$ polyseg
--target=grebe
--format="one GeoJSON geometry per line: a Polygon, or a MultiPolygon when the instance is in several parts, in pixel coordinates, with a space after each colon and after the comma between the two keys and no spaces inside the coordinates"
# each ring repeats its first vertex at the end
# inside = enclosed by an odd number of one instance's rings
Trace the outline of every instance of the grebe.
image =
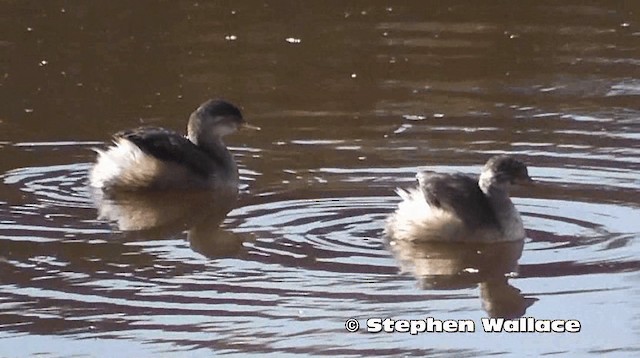
{"type": "Polygon", "coordinates": [[[95,149],[98,154],[97,161],[90,173],[90,186],[106,190],[184,189],[211,189],[224,188],[237,191],[238,181],[238,171],[235,161],[223,142],[222,137],[232,133],[241,128],[260,129],[247,123],[238,108],[231,103],[221,100],[208,100],[198,107],[189,118],[186,137],[170,130],[152,127],[142,127],[117,133],[113,138],[114,145],[106,150],[95,149]]]}
{"type": "Polygon", "coordinates": [[[398,188],[397,192],[403,201],[399,203],[397,210],[387,220],[385,232],[391,240],[430,241],[448,241],[495,242],[524,240],[525,232],[520,215],[509,197],[509,189],[512,184],[527,183],[531,182],[526,165],[510,156],[501,155],[490,158],[484,166],[478,179],[462,174],[437,174],[422,171],[417,174],[418,186],[406,191],[398,188]]]}

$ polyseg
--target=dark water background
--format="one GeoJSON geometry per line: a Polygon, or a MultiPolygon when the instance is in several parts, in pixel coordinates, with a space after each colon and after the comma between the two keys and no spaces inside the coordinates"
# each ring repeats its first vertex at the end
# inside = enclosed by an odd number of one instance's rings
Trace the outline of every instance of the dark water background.
{"type": "MultiPolygon", "coordinates": [[[[479,2],[371,1],[65,2],[4,1],[0,5],[0,273],[0,356],[207,356],[226,353],[257,353],[279,357],[298,354],[353,356],[448,355],[462,356],[548,354],[636,356],[640,350],[640,17],[640,2],[544,1],[479,2]],[[228,139],[241,170],[241,197],[227,217],[204,202],[185,209],[187,221],[131,234],[99,217],[86,183],[94,146],[102,146],[113,132],[146,123],[182,131],[189,113],[203,100],[220,95],[242,106],[247,119],[264,129],[257,133],[240,133],[228,139]],[[383,221],[399,202],[393,189],[412,185],[418,168],[476,173],[487,158],[496,153],[514,153],[527,162],[539,185],[513,193],[529,233],[519,263],[510,278],[495,282],[470,274],[462,280],[433,279],[437,270],[428,259],[433,248],[389,247],[382,238],[383,221]],[[365,321],[366,317],[472,319],[477,323],[495,310],[542,319],[578,319],[583,329],[576,334],[472,333],[347,333],[343,325],[348,317],[365,321]]],[[[179,206],[180,199],[143,205],[142,214],[179,206]]],[[[498,251],[497,259],[518,256],[498,251]]]]}

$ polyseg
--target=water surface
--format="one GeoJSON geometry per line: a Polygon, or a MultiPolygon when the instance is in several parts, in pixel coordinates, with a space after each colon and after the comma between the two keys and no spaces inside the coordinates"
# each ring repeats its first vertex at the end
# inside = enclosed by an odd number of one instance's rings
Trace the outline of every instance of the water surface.
{"type": "Polygon", "coordinates": [[[349,356],[448,355],[463,356],[549,354],[634,356],[639,352],[640,204],[639,6],[631,2],[617,4],[532,2],[482,4],[406,2],[222,2],[113,3],[11,2],[0,4],[0,92],[3,100],[0,121],[0,356],[16,357],[43,354],[53,356],[151,356],[203,356],[231,353],[283,356],[300,354],[349,356]],[[229,213],[210,203],[185,208],[182,204],[148,203],[136,212],[152,214],[154,206],[173,215],[161,228],[122,231],[124,223],[97,210],[86,176],[94,157],[91,147],[103,146],[112,132],[143,124],[182,130],[189,114],[202,100],[220,95],[242,106],[247,119],[264,129],[258,133],[240,133],[227,140],[240,167],[241,195],[229,213]],[[382,236],[384,221],[398,203],[394,188],[412,186],[417,169],[476,174],[488,156],[511,152],[527,162],[538,185],[512,193],[528,230],[524,248],[477,248],[488,256],[476,256],[470,248],[390,247],[382,236]],[[368,317],[403,319],[472,319],[478,326],[476,333],[388,333],[346,332],[344,320],[356,317],[363,327],[368,317]],[[490,315],[580,320],[580,333],[483,333],[479,320],[490,315]],[[470,257],[486,269],[453,274],[427,260],[435,255],[449,262],[470,257]],[[485,274],[498,266],[508,275],[485,274]]]}

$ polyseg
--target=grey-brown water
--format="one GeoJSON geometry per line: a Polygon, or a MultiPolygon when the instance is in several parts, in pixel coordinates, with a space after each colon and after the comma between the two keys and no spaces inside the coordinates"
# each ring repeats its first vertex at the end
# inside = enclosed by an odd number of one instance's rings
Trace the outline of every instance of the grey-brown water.
{"type": "Polygon", "coordinates": [[[473,2],[376,1],[318,2],[281,1],[165,2],[13,2],[0,3],[0,174],[0,356],[207,356],[226,353],[295,354],[354,356],[451,355],[461,356],[547,354],[635,356],[640,350],[640,193],[640,2],[473,2]],[[247,119],[264,129],[257,133],[240,133],[227,140],[240,166],[241,194],[228,215],[210,202],[175,198],[127,202],[99,211],[85,184],[94,155],[89,148],[103,145],[115,131],[144,124],[183,130],[189,113],[206,98],[222,96],[242,106],[247,119]],[[418,168],[475,173],[490,155],[510,152],[527,162],[539,185],[513,192],[528,232],[524,247],[473,248],[389,246],[382,237],[384,221],[399,203],[393,189],[413,185],[418,168]],[[366,318],[475,320],[475,333],[366,333],[366,318]],[[580,333],[484,333],[479,319],[490,316],[580,320],[580,333]],[[168,221],[130,233],[120,229],[139,225],[131,212],[143,214],[143,223],[167,213],[168,221]],[[352,317],[362,324],[358,333],[348,333],[343,324],[352,317]]]}

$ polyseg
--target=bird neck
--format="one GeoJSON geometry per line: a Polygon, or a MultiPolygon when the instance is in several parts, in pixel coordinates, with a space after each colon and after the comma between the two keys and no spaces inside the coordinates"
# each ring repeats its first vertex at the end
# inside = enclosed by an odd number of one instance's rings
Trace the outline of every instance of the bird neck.
{"type": "Polygon", "coordinates": [[[201,130],[199,125],[199,121],[190,121],[187,131],[187,138],[210,157],[214,164],[219,169],[216,174],[219,176],[223,176],[230,182],[238,182],[238,172],[237,167],[230,152],[225,145],[221,135],[217,135],[211,131],[201,130]]]}
{"type": "Polygon", "coordinates": [[[479,179],[478,185],[487,198],[491,206],[500,225],[504,235],[510,237],[519,237],[524,235],[524,230],[522,226],[522,222],[519,214],[511,200],[509,194],[509,183],[497,182],[495,175],[490,171],[483,171],[479,179]]]}
{"type": "Polygon", "coordinates": [[[507,182],[501,182],[497,180],[497,176],[493,170],[483,170],[479,178],[478,183],[481,190],[488,196],[494,196],[499,197],[504,196],[509,197],[509,187],[507,182]]]}
{"type": "Polygon", "coordinates": [[[224,155],[229,154],[229,152],[224,143],[221,136],[201,136],[203,135],[193,138],[190,136],[188,137],[194,144],[208,153],[217,157],[223,157],[224,155]]]}
{"type": "Polygon", "coordinates": [[[202,120],[194,113],[189,120],[187,130],[187,137],[191,142],[211,155],[222,158],[229,153],[222,140],[222,136],[212,131],[211,128],[203,128],[202,120]]]}

